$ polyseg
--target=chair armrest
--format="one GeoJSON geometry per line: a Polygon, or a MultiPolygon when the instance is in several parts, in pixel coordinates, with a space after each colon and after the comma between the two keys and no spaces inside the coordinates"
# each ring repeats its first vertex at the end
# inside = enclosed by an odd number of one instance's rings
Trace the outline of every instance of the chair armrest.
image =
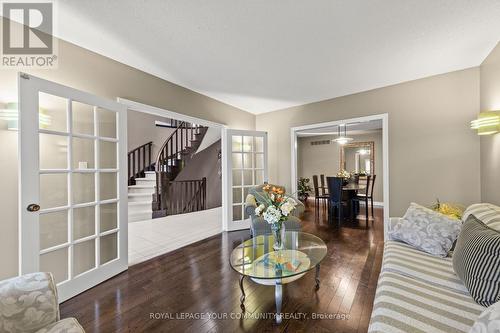
{"type": "Polygon", "coordinates": [[[305,205],[300,201],[297,199],[294,200],[298,203],[297,204],[296,209],[293,211],[292,216],[294,216],[298,218],[300,218],[300,215],[304,213],[305,209],[305,205]]]}
{"type": "Polygon", "coordinates": [[[52,274],[39,272],[24,275],[6,280],[0,281],[0,295],[2,306],[2,311],[0,311],[0,330],[4,330],[16,332],[24,332],[28,333],[35,332],[60,319],[56,287],[52,274]]]}

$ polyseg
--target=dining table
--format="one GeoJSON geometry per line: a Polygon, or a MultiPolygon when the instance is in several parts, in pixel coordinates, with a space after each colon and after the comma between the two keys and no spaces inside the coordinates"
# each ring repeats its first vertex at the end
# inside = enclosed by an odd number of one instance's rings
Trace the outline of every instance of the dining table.
{"type": "Polygon", "coordinates": [[[348,217],[352,219],[357,215],[359,211],[359,207],[354,207],[358,209],[354,210],[352,205],[352,200],[358,193],[358,191],[361,191],[366,190],[366,184],[362,184],[351,182],[350,182],[342,186],[342,196],[343,200],[347,202],[348,206],[346,209],[343,209],[343,214],[342,214],[344,218],[348,217]],[[353,214],[354,216],[350,215],[353,214]]]}

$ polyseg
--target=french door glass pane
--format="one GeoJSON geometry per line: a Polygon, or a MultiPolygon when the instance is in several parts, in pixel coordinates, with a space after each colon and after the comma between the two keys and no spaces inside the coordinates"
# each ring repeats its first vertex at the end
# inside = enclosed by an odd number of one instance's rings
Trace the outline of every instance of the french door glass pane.
{"type": "Polygon", "coordinates": [[[100,168],[103,169],[116,169],[117,167],[117,152],[116,154],[117,145],[115,142],[111,142],[99,140],[100,150],[100,168]]]}
{"type": "Polygon", "coordinates": [[[90,236],[95,234],[95,206],[88,206],[90,207],[73,208],[73,238],[76,240],[90,236]]]}
{"type": "Polygon", "coordinates": [[[232,151],[235,152],[241,152],[242,150],[242,144],[243,146],[242,137],[240,136],[232,136],[232,151]]]}
{"type": "Polygon", "coordinates": [[[262,137],[257,137],[259,136],[255,137],[255,152],[259,152],[263,153],[264,151],[264,138],[262,137]]]}
{"type": "Polygon", "coordinates": [[[244,153],[243,156],[243,167],[246,168],[251,168],[253,167],[252,158],[252,154],[250,153],[244,153]]]}
{"type": "Polygon", "coordinates": [[[95,240],[93,239],[91,240],[85,241],[74,245],[73,252],[73,273],[75,276],[87,271],[95,267],[95,240]]]}
{"type": "Polygon", "coordinates": [[[244,136],[243,143],[243,151],[245,152],[249,152],[253,151],[253,136],[244,136]]]}
{"type": "Polygon", "coordinates": [[[115,203],[111,203],[109,204],[104,204],[100,206],[100,233],[117,228],[117,204],[115,203]]]}
{"type": "Polygon", "coordinates": [[[234,205],[233,208],[233,221],[237,221],[242,220],[242,205],[234,205]]]}
{"type": "Polygon", "coordinates": [[[113,233],[105,236],[102,236],[100,240],[100,263],[101,265],[112,260],[117,258],[118,240],[117,233],[113,233]]]}
{"type": "Polygon", "coordinates": [[[265,155],[257,153],[259,154],[255,154],[255,168],[260,169],[264,168],[264,156],[265,155]]]}
{"type": "Polygon", "coordinates": [[[94,115],[93,106],[86,104],[74,101],[72,101],[72,111],[73,129],[73,133],[90,135],[94,135],[94,115]]]}
{"type": "Polygon", "coordinates": [[[39,133],[39,153],[40,169],[67,169],[68,138],[65,136],[39,133]]]}
{"type": "Polygon", "coordinates": [[[58,174],[40,174],[40,203],[41,209],[45,209],[64,206],[68,205],[68,196],[67,183],[68,175],[65,173],[58,174]]]}
{"type": "Polygon", "coordinates": [[[240,153],[233,153],[232,156],[232,167],[235,169],[239,169],[243,167],[242,158],[242,154],[240,153]]]}
{"type": "Polygon", "coordinates": [[[68,279],[68,248],[64,248],[57,250],[53,251],[40,255],[39,265],[40,271],[45,272],[51,272],[55,279],[56,283],[64,281],[68,279]]]}
{"type": "Polygon", "coordinates": [[[106,200],[113,199],[117,198],[117,173],[111,172],[101,172],[100,175],[100,200],[106,200]]]}
{"type": "Polygon", "coordinates": [[[68,240],[68,210],[58,211],[59,212],[46,213],[40,214],[39,220],[40,244],[40,248],[41,250],[66,243],[68,240]]]}
{"type": "Polygon", "coordinates": [[[233,188],[233,203],[242,203],[244,199],[244,197],[242,200],[242,188],[233,188]]]}
{"type": "Polygon", "coordinates": [[[244,185],[253,185],[253,174],[252,170],[243,170],[244,185]]]}
{"type": "Polygon", "coordinates": [[[73,169],[92,169],[95,167],[94,158],[94,140],[90,139],[86,139],[74,137],[72,141],[72,148],[73,169]]]}
{"type": "Polygon", "coordinates": [[[99,136],[102,137],[117,138],[116,129],[116,112],[110,111],[98,107],[97,112],[99,127],[99,136]]]}
{"type": "Polygon", "coordinates": [[[240,170],[233,170],[232,173],[233,177],[232,182],[233,186],[241,186],[242,184],[242,171],[240,170]]]}
{"type": "Polygon", "coordinates": [[[73,203],[76,204],[87,203],[95,201],[95,175],[92,171],[87,173],[72,173],[72,181],[73,203]]]}
{"type": "Polygon", "coordinates": [[[39,94],[39,108],[40,128],[43,129],[63,132],[67,132],[67,99],[41,92],[39,94]]]}

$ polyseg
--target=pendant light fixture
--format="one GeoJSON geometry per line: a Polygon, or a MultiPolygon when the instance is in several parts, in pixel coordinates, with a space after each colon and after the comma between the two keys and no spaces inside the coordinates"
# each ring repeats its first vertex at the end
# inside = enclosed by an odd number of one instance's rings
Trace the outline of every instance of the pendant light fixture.
{"type": "Polygon", "coordinates": [[[347,124],[340,124],[338,127],[338,137],[333,140],[335,142],[341,145],[343,145],[353,140],[353,138],[347,137],[347,124]],[[342,126],[344,130],[343,136],[342,133],[342,126]]]}

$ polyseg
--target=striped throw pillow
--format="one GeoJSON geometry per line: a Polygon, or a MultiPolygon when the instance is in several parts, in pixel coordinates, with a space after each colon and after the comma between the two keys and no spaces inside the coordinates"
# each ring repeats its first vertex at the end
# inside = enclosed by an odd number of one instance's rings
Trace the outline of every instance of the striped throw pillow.
{"type": "Polygon", "coordinates": [[[491,229],[473,215],[470,215],[462,226],[453,254],[453,268],[455,272],[462,281],[475,301],[482,306],[488,306],[500,300],[500,234],[498,231],[491,229]]]}

